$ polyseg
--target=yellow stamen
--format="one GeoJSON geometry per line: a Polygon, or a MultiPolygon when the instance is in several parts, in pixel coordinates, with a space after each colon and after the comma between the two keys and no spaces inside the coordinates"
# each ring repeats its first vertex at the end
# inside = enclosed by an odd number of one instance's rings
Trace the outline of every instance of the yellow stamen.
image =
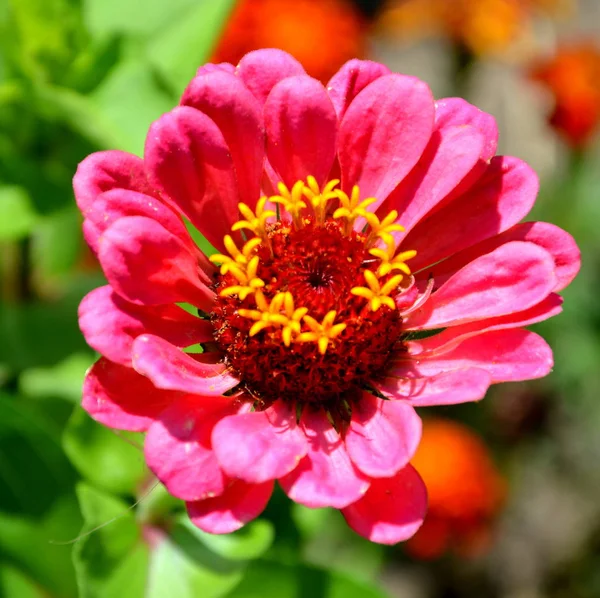
{"type": "Polygon", "coordinates": [[[296,229],[302,228],[303,224],[301,216],[301,211],[307,208],[307,204],[303,200],[304,181],[297,181],[290,191],[283,182],[278,183],[278,188],[280,195],[273,196],[269,198],[271,202],[282,205],[285,210],[291,215],[293,223],[296,229]]]}
{"type": "Polygon", "coordinates": [[[278,292],[268,304],[261,290],[257,290],[255,297],[258,310],[253,310],[241,309],[237,312],[242,316],[255,320],[256,322],[249,331],[249,335],[253,336],[262,330],[268,327],[275,326],[282,327],[282,338],[286,346],[289,347],[291,343],[293,334],[299,334],[301,329],[301,320],[307,314],[308,308],[300,308],[294,309],[294,303],[293,298],[290,292],[278,292]],[[282,309],[286,313],[281,313],[282,309]]]}
{"type": "Polygon", "coordinates": [[[224,288],[220,292],[220,296],[228,296],[237,295],[240,300],[244,300],[248,295],[255,293],[257,289],[264,287],[265,283],[261,279],[257,277],[257,272],[260,258],[256,255],[250,259],[245,271],[241,269],[235,268],[230,269],[231,274],[237,279],[240,284],[224,288]]]}
{"type": "Polygon", "coordinates": [[[268,238],[266,230],[267,219],[276,216],[275,212],[271,210],[265,210],[267,198],[262,196],[258,201],[256,207],[256,214],[244,203],[239,203],[238,206],[240,212],[245,219],[237,222],[231,227],[233,231],[244,229],[249,230],[268,243],[268,238]]]}
{"type": "Polygon", "coordinates": [[[401,232],[405,230],[403,226],[395,223],[398,217],[398,213],[396,210],[392,210],[381,222],[378,217],[373,213],[366,213],[365,217],[371,229],[366,242],[367,247],[372,246],[379,237],[388,245],[394,243],[395,241],[391,233],[397,231],[401,232]]]}
{"type": "Polygon", "coordinates": [[[415,257],[417,252],[413,250],[402,252],[396,255],[394,255],[396,247],[394,243],[387,243],[386,249],[376,248],[370,249],[369,253],[382,261],[377,271],[377,276],[382,277],[394,270],[399,270],[407,275],[411,275],[411,270],[405,262],[415,257]]]}
{"type": "Polygon", "coordinates": [[[329,181],[321,191],[315,178],[309,175],[307,178],[307,185],[304,185],[303,192],[304,196],[309,200],[314,210],[316,221],[321,224],[324,222],[328,202],[332,199],[337,198],[337,192],[333,189],[341,182],[337,179],[329,181]]]}
{"type": "Polygon", "coordinates": [[[309,315],[304,316],[304,322],[308,325],[311,330],[310,332],[304,332],[299,334],[296,339],[299,342],[317,342],[319,351],[323,355],[326,353],[329,343],[339,335],[346,327],[346,323],[333,324],[337,313],[336,311],[329,311],[320,323],[309,315]]]}
{"type": "Polygon", "coordinates": [[[209,259],[212,263],[221,264],[220,273],[224,275],[233,270],[244,271],[248,264],[254,251],[262,242],[260,238],[254,237],[245,243],[241,251],[237,247],[231,236],[225,234],[224,243],[226,248],[232,257],[226,256],[221,254],[217,254],[209,257],[209,259]]]}
{"type": "Polygon", "coordinates": [[[333,219],[345,218],[344,231],[347,236],[352,229],[356,220],[360,217],[366,217],[367,212],[366,208],[377,200],[374,198],[367,198],[360,202],[360,194],[358,186],[354,184],[350,197],[344,192],[340,190],[336,190],[336,195],[340,201],[341,207],[336,210],[333,214],[333,219]]]}
{"type": "Polygon", "coordinates": [[[351,289],[351,293],[364,298],[368,300],[372,311],[377,311],[383,304],[391,309],[395,309],[395,304],[393,299],[388,295],[398,287],[403,278],[401,274],[394,276],[382,286],[381,285],[376,275],[371,270],[364,270],[364,277],[367,283],[368,287],[355,287],[351,289]]]}

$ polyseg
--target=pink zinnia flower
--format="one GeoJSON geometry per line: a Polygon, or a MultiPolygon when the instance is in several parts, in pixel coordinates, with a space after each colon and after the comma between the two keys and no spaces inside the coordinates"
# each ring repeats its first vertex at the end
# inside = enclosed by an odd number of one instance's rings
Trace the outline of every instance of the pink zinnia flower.
{"type": "Polygon", "coordinates": [[[268,502],[276,479],[291,499],[309,507],[337,507],[355,531],[376,542],[393,543],[409,538],[421,524],[426,510],[426,487],[409,463],[419,443],[421,424],[414,407],[481,400],[490,384],[545,376],[552,367],[552,352],[540,337],[522,327],[559,313],[562,299],[556,294],[575,277],[580,254],[570,235],[549,223],[517,223],[531,210],[538,188],[536,175],[517,158],[495,157],[497,131],[493,118],[458,98],[435,102],[427,85],[415,78],[391,73],[382,64],[350,60],[325,87],[305,74],[298,61],[278,50],[264,50],[247,54],[236,68],[228,64],[204,66],[186,89],[179,106],[150,126],[143,159],[116,150],[94,154],[81,163],[74,181],[76,199],[85,217],[84,232],[110,283],[90,293],[80,305],[80,324],[89,344],[103,355],[86,376],[83,404],[94,419],[114,428],[147,432],[144,452],[149,466],[172,494],[186,501],[192,522],[209,533],[230,533],[258,515],[268,502]],[[183,222],[189,220],[221,254],[207,258],[193,242],[183,222]],[[195,307],[199,317],[181,309],[181,302],[195,307]],[[185,352],[200,343],[204,351],[185,352]]]}

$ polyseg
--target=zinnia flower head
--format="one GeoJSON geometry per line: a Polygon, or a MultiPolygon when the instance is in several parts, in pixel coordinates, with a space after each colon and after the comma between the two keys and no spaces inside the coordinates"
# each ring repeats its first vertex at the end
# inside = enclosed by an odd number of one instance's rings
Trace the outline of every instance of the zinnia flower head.
{"type": "Polygon", "coordinates": [[[555,9],[569,2],[559,0],[401,0],[391,3],[381,18],[382,29],[410,36],[437,35],[445,35],[457,43],[462,45],[477,55],[494,54],[502,51],[522,36],[528,30],[532,17],[538,9],[555,9]]]}
{"type": "Polygon", "coordinates": [[[345,62],[353,58],[360,57],[365,53],[367,22],[350,0],[247,0],[239,0],[212,55],[212,62],[229,62],[235,64],[248,52],[266,47],[279,48],[289,53],[302,63],[306,73],[325,83],[345,62]]]}
{"type": "Polygon", "coordinates": [[[498,471],[485,444],[478,435],[465,425],[445,419],[433,418],[424,420],[423,433],[419,447],[411,462],[422,477],[428,489],[428,513],[422,526],[405,547],[415,558],[426,559],[439,557],[450,548],[460,555],[468,556],[480,554],[489,544],[494,519],[498,514],[504,501],[505,483],[498,471]]]}
{"type": "Polygon", "coordinates": [[[426,488],[409,462],[418,446],[422,427],[413,407],[479,400],[492,383],[542,377],[552,368],[552,353],[543,339],[522,327],[557,314],[561,309],[560,292],[579,270],[579,252],[570,235],[549,223],[518,223],[532,207],[539,185],[531,168],[516,158],[495,156],[497,132],[493,118],[458,98],[434,101],[428,86],[416,78],[390,73],[386,66],[368,61],[350,60],[324,87],[287,53],[267,49],[247,54],[236,67],[228,64],[203,66],[184,92],[180,105],[150,126],[143,158],[117,151],[99,152],[82,161],[74,180],[76,198],[84,216],[84,236],[95,251],[110,284],[89,293],[80,306],[80,325],[89,344],[103,355],[86,376],[83,405],[95,419],[117,429],[146,431],[145,454],[149,466],[172,494],[186,501],[191,520],[204,530],[221,534],[238,528],[264,510],[276,479],[290,498],[306,506],[339,508],[354,531],[376,542],[393,543],[410,537],[421,524],[426,508],[426,488]],[[208,258],[194,243],[183,222],[190,221],[219,252],[208,258]]]}
{"type": "Polygon", "coordinates": [[[574,147],[579,147],[587,144],[596,132],[600,123],[600,49],[593,43],[589,42],[563,48],[552,58],[536,66],[532,71],[532,78],[546,86],[554,98],[554,109],[549,119],[550,124],[574,147]]]}

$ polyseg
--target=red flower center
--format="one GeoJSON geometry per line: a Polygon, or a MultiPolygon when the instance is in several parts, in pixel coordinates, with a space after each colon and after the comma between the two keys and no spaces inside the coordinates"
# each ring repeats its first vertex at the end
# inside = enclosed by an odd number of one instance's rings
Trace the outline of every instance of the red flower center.
{"type": "Polygon", "coordinates": [[[217,299],[211,317],[217,342],[225,355],[226,364],[239,376],[247,391],[267,405],[278,399],[317,402],[330,411],[339,412],[341,398],[370,387],[371,382],[383,376],[393,352],[397,352],[402,330],[402,320],[394,299],[406,289],[402,284],[410,272],[404,261],[413,256],[413,251],[394,257],[395,246],[391,232],[402,228],[392,223],[398,215],[393,213],[382,221],[364,209],[374,200],[359,201],[357,188],[350,197],[335,188],[337,181],[333,181],[321,191],[310,176],[307,185],[300,181],[291,191],[280,184],[280,196],[271,197],[269,201],[283,206],[286,213],[273,222],[275,210],[265,210],[267,198],[260,199],[255,214],[242,204],[240,210],[246,219],[235,224],[233,230],[248,229],[256,235],[239,250],[229,235],[224,241],[231,256],[214,256],[211,260],[221,264],[221,272],[216,283],[217,299]],[[357,232],[353,226],[360,217],[366,221],[365,232],[357,232]],[[334,201],[339,207],[331,211],[334,201]]]}

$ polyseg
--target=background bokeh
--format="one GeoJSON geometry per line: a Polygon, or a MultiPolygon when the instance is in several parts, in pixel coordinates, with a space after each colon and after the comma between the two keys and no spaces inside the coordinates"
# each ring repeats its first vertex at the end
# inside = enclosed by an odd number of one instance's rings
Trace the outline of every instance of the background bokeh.
{"type": "Polygon", "coordinates": [[[593,0],[400,0],[385,3],[361,0],[0,0],[0,596],[11,598],[118,598],[383,597],[600,598],[600,201],[600,2],[593,0]],[[94,423],[78,406],[84,372],[94,359],[77,328],[77,305],[86,292],[103,283],[101,271],[82,239],[70,181],[79,161],[92,151],[114,147],[141,154],[148,124],[172,107],[198,66],[209,60],[237,61],[247,50],[279,46],[302,60],[310,74],[324,81],[349,57],[371,58],[427,81],[437,97],[461,95],[496,116],[500,127],[500,151],[528,160],[541,176],[541,193],[532,217],[560,225],[575,236],[584,254],[581,274],[566,291],[563,315],[535,327],[555,348],[555,371],[544,380],[496,387],[481,403],[423,411],[426,435],[415,460],[430,490],[430,514],[420,533],[404,546],[380,547],[355,536],[336,511],[303,509],[277,493],[262,518],[229,537],[210,536],[189,525],[180,505],[158,486],[145,468],[139,434],[117,434],[94,423]]]}

